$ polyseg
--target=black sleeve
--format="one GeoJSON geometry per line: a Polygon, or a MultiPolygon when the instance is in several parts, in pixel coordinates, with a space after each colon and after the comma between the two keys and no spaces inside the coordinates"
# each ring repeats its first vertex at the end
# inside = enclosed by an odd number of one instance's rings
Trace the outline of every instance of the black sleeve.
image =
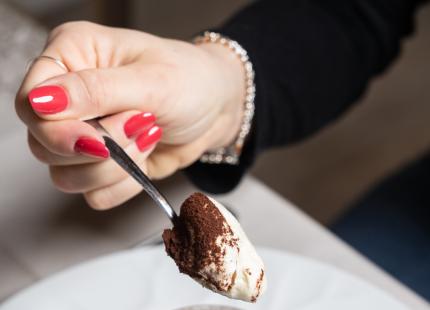
{"type": "Polygon", "coordinates": [[[412,32],[414,12],[421,1],[405,0],[267,0],[256,2],[244,9],[223,26],[215,30],[239,42],[248,52],[256,73],[256,111],[253,124],[253,129],[242,155],[238,166],[202,164],[197,162],[186,169],[186,173],[195,184],[206,191],[216,193],[227,192],[236,186],[247,169],[253,162],[258,153],[272,147],[287,145],[299,141],[313,133],[334,119],[354,102],[364,90],[371,77],[381,72],[395,57],[399,52],[401,39],[412,32]]]}

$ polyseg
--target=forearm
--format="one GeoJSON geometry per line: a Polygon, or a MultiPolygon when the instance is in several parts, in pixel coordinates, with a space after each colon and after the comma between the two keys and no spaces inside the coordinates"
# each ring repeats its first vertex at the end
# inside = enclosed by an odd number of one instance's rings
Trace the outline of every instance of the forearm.
{"type": "Polygon", "coordinates": [[[252,163],[259,152],[271,147],[287,145],[300,140],[313,133],[334,119],[355,102],[362,93],[370,79],[387,67],[399,52],[401,40],[412,31],[414,11],[421,1],[399,0],[366,0],[346,1],[342,0],[274,1],[267,0],[254,3],[235,16],[225,25],[215,30],[239,42],[248,52],[256,73],[256,110],[252,131],[241,157],[240,166],[234,167],[204,165],[198,162],[187,170],[192,180],[208,191],[220,192],[229,190],[239,182],[241,176],[252,163]]]}
{"type": "Polygon", "coordinates": [[[331,0],[319,1],[260,1],[246,9],[218,30],[222,33],[238,41],[248,52],[255,66],[257,91],[256,104],[256,147],[260,149],[287,144],[300,140],[327,124],[353,103],[364,90],[370,78],[383,70],[395,57],[399,51],[401,39],[412,31],[413,14],[418,2],[407,0],[378,0],[358,1],[331,0]]]}

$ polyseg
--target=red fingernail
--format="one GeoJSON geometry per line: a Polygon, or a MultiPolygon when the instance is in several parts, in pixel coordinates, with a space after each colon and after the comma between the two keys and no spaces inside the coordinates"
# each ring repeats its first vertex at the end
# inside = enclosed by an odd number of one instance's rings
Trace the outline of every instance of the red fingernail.
{"type": "Polygon", "coordinates": [[[157,126],[153,126],[148,130],[137,137],[136,142],[137,146],[140,151],[144,151],[157,142],[161,139],[162,134],[162,130],[161,128],[157,126]]]}
{"type": "Polygon", "coordinates": [[[109,151],[105,145],[101,142],[92,138],[82,137],[77,140],[75,144],[74,149],[77,153],[80,153],[103,158],[108,158],[109,156],[109,151]]]}
{"type": "Polygon", "coordinates": [[[147,130],[154,125],[154,124],[156,120],[155,116],[151,113],[145,112],[147,113],[140,113],[132,117],[125,123],[124,128],[125,134],[129,137],[136,135],[142,132],[147,130]]]}
{"type": "Polygon", "coordinates": [[[32,89],[28,95],[28,98],[31,104],[33,109],[37,112],[44,114],[52,114],[57,113],[63,111],[67,107],[68,103],[68,97],[63,87],[57,86],[42,86],[32,89]]]}

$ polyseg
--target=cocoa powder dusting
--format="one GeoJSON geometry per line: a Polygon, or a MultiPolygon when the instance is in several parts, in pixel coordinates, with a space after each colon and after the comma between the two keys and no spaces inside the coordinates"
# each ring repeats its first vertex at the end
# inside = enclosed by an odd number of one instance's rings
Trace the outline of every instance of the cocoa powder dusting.
{"type": "MultiPolygon", "coordinates": [[[[237,242],[233,237],[233,233],[230,227],[221,213],[208,197],[201,193],[194,193],[184,201],[181,207],[179,218],[181,224],[181,228],[176,225],[171,229],[166,229],[163,233],[163,238],[168,255],[174,259],[180,271],[198,279],[203,278],[198,272],[210,264],[214,264],[218,272],[222,272],[223,260],[226,252],[215,242],[220,238],[224,242],[232,246],[237,246],[237,242]]],[[[217,283],[212,279],[203,279],[204,280],[209,280],[217,289],[222,291],[227,289],[221,283],[217,283]]]]}

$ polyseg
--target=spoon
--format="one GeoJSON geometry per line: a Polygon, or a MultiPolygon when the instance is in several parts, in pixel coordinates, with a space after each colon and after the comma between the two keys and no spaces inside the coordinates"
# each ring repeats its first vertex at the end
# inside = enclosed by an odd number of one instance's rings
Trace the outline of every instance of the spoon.
{"type": "Polygon", "coordinates": [[[165,213],[171,221],[173,225],[178,224],[178,216],[172,207],[167,200],[156,187],[152,182],[146,175],[139,167],[117,143],[111,138],[103,134],[103,136],[106,146],[110,152],[110,157],[141,185],[146,192],[154,201],[165,213]]]}

